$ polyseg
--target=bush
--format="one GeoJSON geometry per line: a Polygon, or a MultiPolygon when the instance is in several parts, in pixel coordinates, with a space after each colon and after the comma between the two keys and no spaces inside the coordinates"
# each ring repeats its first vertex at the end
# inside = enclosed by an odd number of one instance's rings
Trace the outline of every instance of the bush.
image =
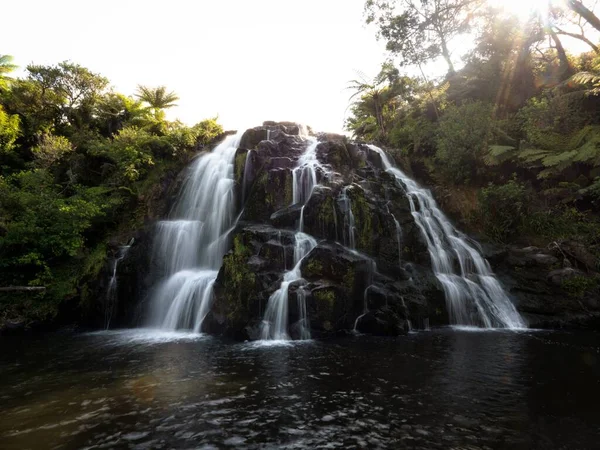
{"type": "Polygon", "coordinates": [[[517,182],[514,178],[504,185],[498,185],[490,184],[479,192],[478,198],[480,206],[481,219],[485,233],[495,241],[503,243],[518,233],[524,218],[528,214],[529,196],[524,184],[517,182]]]}
{"type": "Polygon", "coordinates": [[[483,166],[483,158],[488,148],[488,141],[491,134],[492,116],[492,106],[482,102],[473,102],[458,106],[449,106],[439,124],[437,135],[437,146],[436,159],[440,172],[447,181],[458,184],[465,184],[471,182],[477,175],[478,167],[483,166]]]}

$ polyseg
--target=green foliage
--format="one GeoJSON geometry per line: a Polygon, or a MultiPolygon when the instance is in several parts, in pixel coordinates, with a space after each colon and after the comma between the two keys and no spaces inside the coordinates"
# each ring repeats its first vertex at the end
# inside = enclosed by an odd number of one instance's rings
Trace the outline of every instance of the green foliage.
{"type": "Polygon", "coordinates": [[[0,56],[0,242],[0,285],[47,285],[45,293],[34,296],[13,296],[8,300],[0,299],[0,320],[6,317],[25,317],[31,320],[41,320],[55,314],[61,301],[79,294],[83,300],[87,291],[85,285],[105,262],[106,239],[124,224],[140,224],[147,212],[145,197],[151,194],[166,170],[180,170],[195,151],[223,132],[215,118],[205,120],[192,127],[166,120],[161,109],[173,106],[176,96],[162,88],[147,91],[154,96],[148,108],[140,101],[110,90],[107,79],[77,64],[66,62],[48,66],[29,65],[25,78],[8,80],[4,77],[12,68],[9,59],[0,56]]]}
{"type": "Polygon", "coordinates": [[[572,297],[579,298],[583,298],[586,293],[594,289],[598,286],[598,279],[582,276],[576,276],[571,278],[570,278],[563,281],[561,287],[572,297]]]}
{"type": "Polygon", "coordinates": [[[439,166],[439,171],[448,181],[459,184],[467,183],[475,178],[479,167],[484,158],[485,151],[488,147],[488,141],[491,131],[491,120],[492,110],[491,106],[481,102],[473,102],[456,107],[452,106],[448,108],[440,121],[437,136],[437,144],[436,161],[439,166]]]}
{"type": "Polygon", "coordinates": [[[62,258],[75,256],[85,243],[84,233],[91,225],[93,221],[104,214],[106,205],[100,202],[93,201],[83,193],[66,198],[62,198],[60,186],[55,185],[51,176],[44,168],[32,171],[22,172],[2,180],[0,187],[2,198],[2,208],[9,219],[5,226],[5,233],[0,239],[0,266],[3,270],[3,278],[7,275],[18,278],[20,282],[33,285],[44,284],[52,280],[51,263],[62,258]]]}
{"type": "Polygon", "coordinates": [[[480,190],[478,198],[480,209],[481,219],[485,233],[494,240],[501,243],[505,243],[509,239],[517,234],[524,218],[528,211],[529,198],[528,193],[524,185],[513,178],[507,183],[503,185],[495,185],[490,183],[487,187],[480,190]]]}
{"type": "Polygon", "coordinates": [[[102,141],[90,152],[94,155],[103,156],[114,162],[116,166],[117,174],[116,183],[125,183],[138,180],[154,163],[152,155],[152,145],[160,142],[161,139],[137,127],[132,126],[121,129],[117,134],[112,141],[102,141]]]}
{"type": "Polygon", "coordinates": [[[66,138],[62,136],[55,136],[51,134],[46,134],[40,137],[39,145],[31,149],[35,157],[34,164],[38,167],[48,169],[62,159],[66,155],[73,151],[72,143],[66,138]]]}
{"type": "Polygon", "coordinates": [[[0,54],[0,90],[7,88],[11,80],[8,76],[8,74],[15,70],[18,67],[12,63],[13,58],[9,55],[4,55],[0,54]]]}
{"type": "Polygon", "coordinates": [[[0,155],[3,153],[7,153],[12,150],[14,144],[20,133],[19,128],[20,121],[18,115],[8,115],[0,104],[0,155]]]}

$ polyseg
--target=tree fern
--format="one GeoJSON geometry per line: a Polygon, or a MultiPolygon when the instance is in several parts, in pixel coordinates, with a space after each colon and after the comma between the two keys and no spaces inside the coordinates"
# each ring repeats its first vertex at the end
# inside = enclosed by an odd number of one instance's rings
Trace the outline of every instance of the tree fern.
{"type": "Polygon", "coordinates": [[[516,156],[517,152],[517,148],[513,146],[499,145],[493,145],[489,147],[487,155],[484,158],[484,163],[489,166],[495,166],[503,163],[512,159],[516,156]]]}

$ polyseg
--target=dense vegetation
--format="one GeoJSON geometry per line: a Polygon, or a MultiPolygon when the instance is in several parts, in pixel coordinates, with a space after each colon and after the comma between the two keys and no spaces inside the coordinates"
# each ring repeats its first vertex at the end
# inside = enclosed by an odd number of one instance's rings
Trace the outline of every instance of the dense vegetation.
{"type": "Polygon", "coordinates": [[[595,2],[574,0],[548,2],[549,6],[536,10],[526,19],[492,7],[493,2],[476,0],[367,0],[366,20],[376,27],[379,38],[384,40],[392,56],[374,80],[362,79],[353,81],[350,87],[355,91],[347,128],[360,138],[377,141],[397,151],[394,155],[399,164],[423,182],[434,186],[442,205],[469,230],[499,243],[546,246],[577,240],[595,259],[595,270],[600,269],[600,223],[597,218],[600,205],[600,49],[594,39],[600,29],[600,21],[594,13],[595,2]],[[438,79],[426,79],[422,67],[432,60],[445,65],[448,73],[438,79]],[[565,50],[564,39],[574,39],[585,44],[589,52],[570,54],[565,50]],[[451,45],[459,35],[471,36],[472,46],[452,49],[451,45]],[[401,70],[410,69],[419,76],[402,75],[401,70]],[[460,61],[453,57],[452,50],[464,53],[460,61]]]}
{"type": "Polygon", "coordinates": [[[0,56],[0,286],[47,286],[46,290],[38,293],[14,294],[0,298],[0,318],[26,315],[29,320],[47,320],[55,314],[60,301],[79,295],[82,282],[95,276],[104,263],[109,238],[119,234],[120,228],[132,230],[139,226],[146,212],[145,198],[168,169],[179,170],[199,148],[223,132],[215,119],[205,120],[192,127],[165,119],[165,109],[174,105],[179,98],[164,87],[155,88],[139,86],[134,98],[110,89],[108,80],[77,64],[66,61],[53,66],[28,65],[26,76],[20,79],[9,78],[14,67],[9,56],[0,56]]]}

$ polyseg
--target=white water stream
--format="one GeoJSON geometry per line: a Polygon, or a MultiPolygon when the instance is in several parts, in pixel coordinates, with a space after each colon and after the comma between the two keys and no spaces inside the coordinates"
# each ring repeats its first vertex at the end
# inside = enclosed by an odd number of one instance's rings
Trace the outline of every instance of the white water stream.
{"type": "Polygon", "coordinates": [[[421,187],[397,168],[393,166],[384,151],[378,147],[370,145],[371,149],[381,155],[385,169],[396,178],[397,183],[404,189],[408,197],[413,217],[427,245],[435,275],[442,285],[445,292],[451,323],[459,325],[472,325],[487,328],[525,328],[526,324],[515,308],[485,259],[477,249],[472,246],[464,235],[456,230],[438,207],[430,191],[421,187]]]}
{"type": "Polygon", "coordinates": [[[151,299],[151,315],[149,325],[167,330],[188,329],[200,333],[203,321],[209,311],[213,297],[213,286],[224,256],[229,246],[229,235],[235,223],[234,180],[234,157],[243,132],[239,132],[233,136],[229,136],[210,153],[203,154],[194,161],[184,182],[179,200],[174,209],[169,220],[160,222],[157,231],[154,257],[163,263],[166,277],[161,283],[151,299]]]}

